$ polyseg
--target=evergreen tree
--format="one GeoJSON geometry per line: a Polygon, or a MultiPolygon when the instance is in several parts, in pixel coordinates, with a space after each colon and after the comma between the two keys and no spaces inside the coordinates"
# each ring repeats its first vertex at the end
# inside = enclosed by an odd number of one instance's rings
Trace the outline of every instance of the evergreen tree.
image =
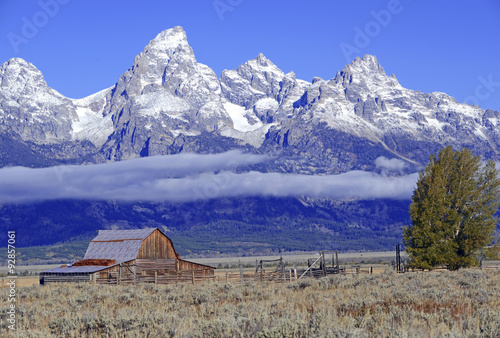
{"type": "Polygon", "coordinates": [[[459,151],[455,151],[450,147],[440,149],[438,156],[432,155],[426,167],[420,174],[410,207],[410,214],[412,221],[412,226],[405,228],[403,235],[406,251],[411,259],[409,267],[425,269],[432,269],[439,266],[445,266],[452,271],[464,267],[479,265],[479,255],[498,256],[498,245],[492,245],[496,238],[496,227],[498,219],[495,215],[500,204],[500,182],[494,162],[490,160],[485,164],[481,162],[480,156],[473,156],[470,150],[464,148],[459,151]]]}

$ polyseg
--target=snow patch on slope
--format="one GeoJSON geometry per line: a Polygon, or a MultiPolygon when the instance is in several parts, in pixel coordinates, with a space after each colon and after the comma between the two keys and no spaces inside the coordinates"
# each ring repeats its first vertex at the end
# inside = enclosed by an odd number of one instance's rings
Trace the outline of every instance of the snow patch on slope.
{"type": "Polygon", "coordinates": [[[258,100],[255,104],[255,108],[258,112],[259,111],[276,110],[279,106],[278,102],[275,99],[271,98],[265,98],[258,100]]]}
{"type": "MultiPolygon", "coordinates": [[[[270,123],[266,124],[262,123],[254,113],[252,109],[246,109],[244,107],[228,102],[224,102],[223,106],[233,122],[233,128],[225,128],[220,132],[224,136],[238,139],[257,148],[261,146],[269,129],[273,126],[278,125],[278,123],[270,123]]],[[[278,105],[274,99],[261,99],[259,105],[262,109],[271,107],[276,109],[278,105]]]]}
{"type": "Polygon", "coordinates": [[[177,118],[180,113],[185,111],[189,109],[189,104],[183,99],[179,97],[175,96],[171,94],[166,91],[157,92],[153,92],[139,96],[136,102],[139,108],[137,113],[143,115],[149,116],[158,117],[161,112],[166,113],[169,117],[177,118]]]}
{"type": "Polygon", "coordinates": [[[226,101],[223,105],[225,110],[229,115],[233,123],[234,129],[241,132],[249,132],[254,131],[262,127],[263,125],[261,121],[252,119],[254,123],[250,123],[250,122],[247,116],[250,114],[252,114],[250,110],[246,110],[245,107],[240,106],[226,101]]]}
{"type": "Polygon", "coordinates": [[[111,87],[97,93],[81,99],[73,99],[72,101],[76,110],[77,119],[72,120],[72,139],[77,140],[88,140],[98,147],[102,146],[113,132],[113,124],[111,114],[104,116],[104,108],[106,104],[106,97],[113,87],[111,87]]]}

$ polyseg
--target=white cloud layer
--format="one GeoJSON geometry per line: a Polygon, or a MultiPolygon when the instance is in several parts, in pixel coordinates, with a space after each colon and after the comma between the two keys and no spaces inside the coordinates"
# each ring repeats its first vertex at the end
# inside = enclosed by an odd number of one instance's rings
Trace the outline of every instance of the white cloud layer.
{"type": "Polygon", "coordinates": [[[404,170],[407,164],[402,160],[395,158],[389,159],[383,156],[379,157],[375,160],[376,169],[377,168],[388,171],[393,171],[400,172],[404,170]]]}
{"type": "MultiPolygon", "coordinates": [[[[209,155],[186,154],[150,157],[106,164],[78,166],[65,166],[37,169],[14,167],[0,169],[0,204],[21,203],[44,200],[65,199],[117,200],[128,201],[192,201],[222,197],[259,196],[303,196],[321,198],[346,199],[374,199],[378,198],[397,199],[409,199],[417,181],[418,174],[395,177],[389,177],[371,172],[353,171],[337,175],[323,175],[319,176],[273,173],[248,172],[237,174],[230,171],[236,167],[265,161],[267,157],[260,155],[243,154],[237,150],[225,153],[209,155]]],[[[395,168],[399,168],[399,163],[389,162],[395,168]]]]}

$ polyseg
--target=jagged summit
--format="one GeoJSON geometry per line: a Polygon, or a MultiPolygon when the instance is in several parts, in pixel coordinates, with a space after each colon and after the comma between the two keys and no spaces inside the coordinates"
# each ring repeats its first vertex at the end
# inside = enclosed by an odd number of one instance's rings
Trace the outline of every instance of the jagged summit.
{"type": "Polygon", "coordinates": [[[263,53],[259,53],[257,57],[251,61],[255,60],[260,66],[264,67],[271,66],[275,66],[269,59],[265,57],[263,53]]]}
{"type": "Polygon", "coordinates": [[[47,87],[47,83],[44,79],[43,74],[32,64],[21,58],[13,58],[0,65],[0,88],[5,89],[7,94],[14,94],[18,95],[22,94],[27,95],[32,94],[36,87],[47,87]]]}
{"type": "Polygon", "coordinates": [[[333,80],[334,82],[342,84],[344,88],[351,87],[358,87],[362,90],[376,91],[385,90],[389,88],[394,88],[403,89],[394,75],[387,76],[384,69],[380,64],[375,56],[366,54],[362,58],[356,57],[351,63],[346,65],[343,70],[337,73],[333,80]]]}
{"type": "Polygon", "coordinates": [[[0,122],[1,130],[14,135],[18,135],[21,139],[39,144],[60,143],[70,139],[71,119],[76,115],[70,100],[48,86],[41,72],[32,64],[20,58],[12,58],[0,66],[0,122]]]}
{"type": "Polygon", "coordinates": [[[157,56],[161,56],[163,54],[170,57],[177,52],[182,51],[187,52],[190,54],[194,55],[194,54],[188,42],[186,33],[182,27],[178,26],[170,29],[165,30],[160,33],[152,40],[149,43],[144,49],[144,53],[153,53],[157,56]]]}
{"type": "Polygon", "coordinates": [[[346,65],[344,69],[353,72],[369,74],[370,73],[377,73],[385,75],[384,69],[377,60],[376,56],[367,54],[362,57],[364,58],[356,57],[350,64],[346,65]]]}
{"type": "Polygon", "coordinates": [[[19,57],[14,57],[5,62],[1,65],[0,66],[0,72],[3,72],[7,67],[12,66],[10,67],[18,65],[24,67],[34,67],[32,64],[23,59],[19,57]]]}
{"type": "Polygon", "coordinates": [[[252,76],[249,72],[255,71],[264,74],[269,74],[265,77],[267,77],[272,75],[281,77],[285,73],[278,67],[269,59],[265,57],[263,53],[259,53],[257,57],[246,62],[238,67],[238,72],[242,73],[248,80],[252,76]]]}
{"type": "Polygon", "coordinates": [[[238,66],[237,70],[224,70],[221,75],[220,81],[223,94],[229,101],[238,105],[248,108],[252,107],[257,101],[263,98],[270,97],[276,98],[280,89],[280,84],[285,77],[285,73],[261,53],[257,57],[246,62],[238,66]]]}
{"type": "Polygon", "coordinates": [[[347,64],[341,72],[337,73],[337,78],[339,73],[343,79],[347,77],[352,81],[353,77],[357,79],[364,78],[373,78],[382,79],[387,77],[384,68],[380,64],[375,56],[366,54],[363,58],[357,57],[349,64],[347,64]]]}

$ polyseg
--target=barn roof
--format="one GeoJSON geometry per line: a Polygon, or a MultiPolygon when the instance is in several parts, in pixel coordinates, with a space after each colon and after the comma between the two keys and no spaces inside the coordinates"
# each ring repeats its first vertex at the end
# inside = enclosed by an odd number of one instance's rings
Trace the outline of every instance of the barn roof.
{"type": "Polygon", "coordinates": [[[129,230],[100,230],[97,236],[91,241],[84,257],[84,259],[114,259],[118,263],[125,262],[136,259],[140,249],[143,240],[147,238],[157,228],[145,228],[147,229],[129,230]]]}
{"type": "Polygon", "coordinates": [[[89,246],[83,259],[114,259],[118,263],[130,261],[136,259],[140,249],[143,240],[123,240],[125,241],[101,242],[90,242],[89,246]]]}
{"type": "Polygon", "coordinates": [[[92,273],[110,268],[110,266],[77,266],[75,267],[71,266],[68,266],[64,267],[59,267],[49,270],[43,272],[43,274],[48,273],[92,273]]]}
{"type": "Polygon", "coordinates": [[[93,239],[92,242],[105,242],[112,241],[135,240],[143,240],[149,236],[157,228],[144,228],[146,229],[123,230],[99,230],[98,236],[93,239]]]}

